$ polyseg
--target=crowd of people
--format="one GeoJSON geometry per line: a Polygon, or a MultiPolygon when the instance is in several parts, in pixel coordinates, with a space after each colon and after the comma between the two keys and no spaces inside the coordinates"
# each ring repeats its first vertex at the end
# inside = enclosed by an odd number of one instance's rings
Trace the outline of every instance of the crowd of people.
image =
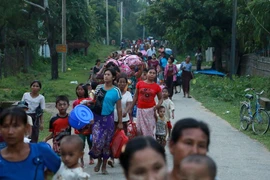
{"type": "Polygon", "coordinates": [[[181,77],[184,97],[190,98],[189,89],[189,82],[193,77],[191,69],[190,55],[180,65],[171,54],[166,54],[166,47],[160,46],[158,50],[155,45],[150,43],[143,46],[138,46],[130,51],[115,52],[110,55],[104,64],[98,58],[89,78],[89,83],[77,85],[75,91],[77,98],[72,105],[73,109],[77,106],[83,104],[89,107],[94,115],[94,119],[81,129],[75,129],[75,135],[71,135],[72,129],[69,123],[67,110],[70,104],[68,97],[61,95],[56,98],[55,105],[58,113],[50,119],[49,128],[50,133],[41,143],[37,143],[39,138],[39,130],[44,128],[42,112],[45,108],[45,97],[39,93],[42,86],[39,81],[33,81],[30,85],[31,91],[24,94],[20,103],[15,107],[5,109],[0,116],[1,149],[0,154],[0,179],[19,179],[23,177],[30,179],[44,179],[48,174],[53,173],[53,179],[89,179],[90,175],[83,171],[85,163],[83,158],[86,140],[89,148],[89,165],[96,164],[93,171],[108,175],[107,165],[114,166],[114,160],[111,149],[111,142],[116,130],[123,130],[127,136],[130,122],[136,121],[136,137],[131,138],[123,148],[119,159],[125,175],[126,179],[158,179],[162,180],[195,179],[215,179],[217,169],[214,161],[206,155],[210,142],[210,132],[208,127],[205,123],[190,118],[177,121],[173,126],[171,122],[174,117],[175,106],[172,99],[178,76],[181,77]],[[164,146],[168,146],[173,158],[173,168],[171,172],[168,171],[164,146]],[[47,142],[52,139],[52,148],[47,142]],[[34,171],[25,171],[26,168],[34,171]]]}

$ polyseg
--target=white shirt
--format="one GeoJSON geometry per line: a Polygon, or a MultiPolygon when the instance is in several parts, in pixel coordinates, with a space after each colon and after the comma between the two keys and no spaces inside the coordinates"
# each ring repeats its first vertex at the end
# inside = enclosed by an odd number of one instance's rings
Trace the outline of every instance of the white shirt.
{"type": "Polygon", "coordinates": [[[29,114],[30,113],[35,113],[35,109],[40,105],[41,109],[45,110],[43,109],[45,109],[45,99],[43,95],[39,94],[37,97],[33,98],[31,97],[30,92],[28,92],[24,93],[24,94],[21,101],[26,101],[28,104],[28,110],[25,112],[29,114]]]}
{"type": "Polygon", "coordinates": [[[55,175],[53,176],[52,180],[90,180],[90,175],[87,173],[82,171],[84,170],[80,167],[75,168],[73,169],[69,169],[66,165],[65,167],[64,163],[61,163],[61,165],[59,169],[55,175]]]}
{"type": "Polygon", "coordinates": [[[153,51],[150,47],[147,51],[147,55],[148,57],[151,56],[156,53],[155,49],[153,47],[153,51]]]}
{"type": "Polygon", "coordinates": [[[174,104],[169,98],[165,99],[164,98],[162,105],[163,106],[165,107],[165,116],[168,121],[170,121],[171,117],[171,111],[175,109],[174,104]]]}
{"type": "MultiPolygon", "coordinates": [[[[121,103],[122,107],[122,112],[124,112],[125,111],[127,102],[132,102],[133,100],[131,93],[128,91],[126,91],[125,94],[122,95],[121,103]]],[[[114,116],[114,121],[117,122],[118,122],[118,118],[116,106],[115,105],[114,116]]],[[[130,120],[129,116],[128,112],[126,117],[122,117],[122,122],[126,122],[130,120]]]]}

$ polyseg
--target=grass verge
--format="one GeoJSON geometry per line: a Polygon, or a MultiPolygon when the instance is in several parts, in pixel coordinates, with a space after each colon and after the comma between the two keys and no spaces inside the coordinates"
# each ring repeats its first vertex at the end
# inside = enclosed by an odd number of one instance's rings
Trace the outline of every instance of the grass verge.
{"type": "MultiPolygon", "coordinates": [[[[248,78],[244,77],[239,78],[235,77],[234,81],[232,81],[227,78],[214,77],[205,75],[196,75],[196,83],[193,83],[192,86],[191,93],[194,98],[202,103],[202,105],[217,115],[225,120],[229,123],[235,128],[239,130],[240,126],[240,119],[239,115],[240,111],[240,102],[244,100],[244,89],[248,87],[255,87],[258,91],[262,89],[266,90],[265,96],[269,97],[269,89],[266,89],[270,86],[265,86],[270,82],[269,78],[253,77],[248,78]]],[[[252,138],[258,141],[264,145],[270,151],[270,130],[264,135],[258,135],[254,134],[250,125],[248,130],[242,132],[252,138]]]]}
{"type": "MultiPolygon", "coordinates": [[[[41,59],[35,62],[34,66],[29,70],[29,73],[20,73],[15,76],[11,76],[0,80],[0,101],[20,101],[24,92],[29,92],[30,88],[30,83],[34,80],[40,80],[42,84],[42,88],[40,92],[45,95],[46,102],[55,102],[55,98],[59,95],[65,95],[71,100],[77,99],[75,91],[77,84],[71,84],[70,81],[78,81],[78,83],[83,83],[87,82],[89,76],[90,68],[94,66],[96,59],[101,59],[102,61],[112,52],[116,50],[116,46],[109,46],[97,44],[93,44],[90,48],[87,56],[72,55],[67,57],[67,66],[68,70],[64,73],[60,71],[61,63],[61,55],[59,55],[59,79],[55,80],[51,80],[51,73],[50,69],[51,65],[48,59],[41,59]]],[[[49,121],[52,115],[51,113],[44,111],[44,130],[40,131],[39,140],[42,141],[49,133],[49,121]]]]}

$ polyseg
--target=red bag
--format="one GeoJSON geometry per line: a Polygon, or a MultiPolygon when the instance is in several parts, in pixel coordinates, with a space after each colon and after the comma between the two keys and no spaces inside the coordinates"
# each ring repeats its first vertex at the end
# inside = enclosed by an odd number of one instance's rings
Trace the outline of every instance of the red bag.
{"type": "Polygon", "coordinates": [[[112,152],[112,156],[115,158],[119,158],[122,150],[123,145],[124,145],[128,142],[128,138],[125,134],[124,130],[116,130],[116,131],[112,139],[110,146],[112,152]]]}
{"type": "Polygon", "coordinates": [[[127,137],[130,139],[128,140],[132,139],[137,136],[137,130],[136,123],[133,121],[129,121],[127,125],[127,137]]]}

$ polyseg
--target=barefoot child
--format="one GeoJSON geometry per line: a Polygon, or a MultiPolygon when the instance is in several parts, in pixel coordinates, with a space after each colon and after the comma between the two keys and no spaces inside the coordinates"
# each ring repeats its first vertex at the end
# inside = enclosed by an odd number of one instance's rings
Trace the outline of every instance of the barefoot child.
{"type": "Polygon", "coordinates": [[[51,139],[53,139],[53,149],[59,156],[60,154],[60,142],[63,137],[71,134],[71,128],[68,121],[68,115],[67,110],[69,106],[69,101],[67,97],[62,95],[61,95],[56,98],[56,104],[55,106],[58,111],[58,112],[55,116],[51,118],[49,126],[49,131],[52,133],[43,140],[46,142],[51,139]]]}
{"type": "Polygon", "coordinates": [[[167,86],[166,88],[165,86],[162,90],[163,101],[162,106],[166,107],[165,108],[165,116],[167,120],[168,135],[168,139],[170,139],[172,126],[171,123],[170,118],[174,119],[174,108],[175,110],[174,104],[170,98],[169,99],[169,94],[167,86]]]}
{"type": "Polygon", "coordinates": [[[209,157],[209,156],[194,154],[188,156],[183,159],[180,165],[180,180],[195,180],[193,179],[202,180],[215,180],[217,169],[216,165],[212,158],[209,157]]]}
{"type": "Polygon", "coordinates": [[[61,140],[60,145],[61,156],[62,162],[60,167],[56,174],[53,176],[53,180],[65,179],[66,180],[88,180],[90,179],[90,175],[85,172],[83,172],[83,170],[79,162],[79,159],[83,158],[84,152],[84,143],[81,138],[77,135],[69,135],[71,136],[66,136],[61,140]]]}
{"type": "Polygon", "coordinates": [[[160,106],[158,110],[158,114],[156,118],[157,118],[156,127],[156,139],[158,143],[164,147],[166,146],[167,127],[167,121],[165,115],[165,108],[164,106],[160,106]]]}

